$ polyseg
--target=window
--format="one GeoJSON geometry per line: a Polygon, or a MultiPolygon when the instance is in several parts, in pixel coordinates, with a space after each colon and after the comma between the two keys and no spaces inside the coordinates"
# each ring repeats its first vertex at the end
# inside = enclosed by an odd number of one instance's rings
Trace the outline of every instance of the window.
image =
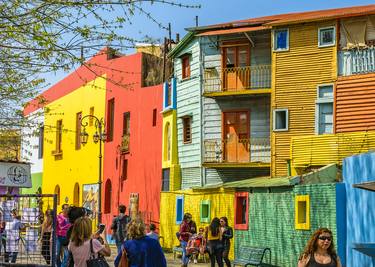
{"type": "Polygon", "coordinates": [[[325,47],[335,45],[335,27],[328,27],[324,28],[320,28],[318,31],[318,46],[321,47],[325,47]]]}
{"type": "Polygon", "coordinates": [[[121,150],[123,153],[127,153],[129,152],[130,136],[130,112],[127,112],[123,113],[123,131],[122,137],[121,150]]]}
{"type": "Polygon", "coordinates": [[[111,205],[112,191],[112,187],[110,179],[107,179],[106,183],[105,184],[105,188],[104,205],[104,213],[107,214],[111,212],[111,205]]]}
{"type": "Polygon", "coordinates": [[[62,152],[62,120],[58,120],[56,123],[56,142],[54,154],[61,154],[62,152]]]}
{"type": "Polygon", "coordinates": [[[114,115],[115,103],[115,99],[113,98],[109,100],[108,99],[107,112],[107,141],[109,141],[109,142],[113,140],[114,124],[114,115]]]}
{"type": "Polygon", "coordinates": [[[76,126],[75,143],[75,149],[78,150],[81,148],[81,126],[82,112],[80,112],[76,114],[76,126]]]}
{"type": "Polygon", "coordinates": [[[43,158],[43,150],[44,134],[44,126],[40,126],[42,127],[39,127],[39,138],[38,142],[39,140],[38,151],[38,157],[39,159],[43,158]]]}
{"type": "Polygon", "coordinates": [[[239,192],[235,194],[235,229],[242,230],[244,230],[248,229],[248,192],[239,192]]]}
{"type": "Polygon", "coordinates": [[[126,180],[128,177],[127,178],[128,170],[128,161],[127,159],[123,159],[122,162],[122,167],[121,180],[122,182],[126,180]]]}
{"type": "Polygon", "coordinates": [[[157,122],[157,109],[153,109],[152,118],[152,126],[155,127],[157,122]]]}
{"type": "Polygon", "coordinates": [[[300,230],[309,230],[310,228],[310,200],[309,195],[297,195],[295,198],[295,229],[300,230]]]}
{"type": "Polygon", "coordinates": [[[94,116],[94,107],[90,107],[89,115],[90,114],[91,115],[89,118],[89,126],[93,126],[93,117],[92,116],[94,116]]]}
{"type": "Polygon", "coordinates": [[[79,185],[77,182],[74,187],[73,198],[73,205],[77,207],[79,206],[79,200],[80,190],[79,185]]]}
{"type": "Polygon", "coordinates": [[[190,61],[190,55],[186,55],[181,58],[182,68],[182,79],[185,79],[190,77],[191,76],[190,61]]]}
{"type": "Polygon", "coordinates": [[[185,144],[190,143],[192,142],[191,121],[192,117],[191,116],[187,116],[182,118],[183,122],[183,143],[185,144]]]}
{"type": "Polygon", "coordinates": [[[210,223],[210,200],[202,200],[200,204],[200,220],[201,222],[210,223]]]}
{"type": "Polygon", "coordinates": [[[164,161],[170,161],[171,147],[171,129],[170,124],[168,121],[165,126],[164,135],[164,158],[163,156],[164,161]]]}
{"type": "Polygon", "coordinates": [[[171,78],[170,82],[165,82],[163,88],[163,110],[166,109],[176,109],[176,80],[175,78],[171,78]]]}
{"type": "Polygon", "coordinates": [[[164,169],[162,169],[162,191],[165,192],[169,191],[170,183],[170,169],[168,168],[164,169]]]}
{"type": "Polygon", "coordinates": [[[176,224],[180,224],[183,220],[184,210],[184,196],[177,196],[176,199],[176,224]]]}
{"type": "Polygon", "coordinates": [[[288,109],[275,109],[273,113],[273,130],[276,131],[288,131],[288,109]]]}
{"type": "Polygon", "coordinates": [[[280,29],[274,31],[274,42],[273,47],[274,45],[274,51],[285,51],[289,49],[289,30],[287,29],[280,29]]]}
{"type": "Polygon", "coordinates": [[[333,85],[322,85],[318,86],[317,93],[316,107],[315,130],[317,134],[333,134],[333,85]]]}

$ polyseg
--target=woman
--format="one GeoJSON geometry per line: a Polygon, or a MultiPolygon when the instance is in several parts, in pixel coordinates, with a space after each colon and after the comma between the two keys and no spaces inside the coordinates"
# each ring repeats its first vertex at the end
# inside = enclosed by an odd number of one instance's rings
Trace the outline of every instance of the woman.
{"type": "Polygon", "coordinates": [[[51,257],[51,234],[52,230],[53,216],[52,211],[53,210],[49,209],[45,211],[45,216],[41,231],[42,255],[44,258],[47,264],[50,265],[51,257]]]}
{"type": "Polygon", "coordinates": [[[184,267],[188,266],[189,261],[189,257],[187,254],[186,248],[189,240],[191,236],[195,233],[196,233],[196,225],[194,221],[192,219],[192,215],[189,213],[185,213],[183,217],[183,220],[180,226],[179,234],[179,238],[182,250],[182,266],[184,267]]]}
{"type": "Polygon", "coordinates": [[[208,249],[210,257],[211,267],[215,267],[215,257],[217,262],[219,267],[223,267],[223,256],[222,258],[223,253],[222,234],[220,230],[220,221],[216,216],[211,222],[211,224],[207,227],[206,228],[206,237],[208,249]]]}
{"type": "Polygon", "coordinates": [[[228,221],[227,217],[221,217],[220,220],[220,231],[222,234],[223,250],[223,258],[225,262],[227,267],[231,267],[231,264],[229,258],[228,259],[230,248],[230,239],[234,238],[233,237],[233,228],[228,225],[228,221]]]}
{"type": "Polygon", "coordinates": [[[74,223],[72,231],[71,236],[70,242],[68,246],[68,250],[72,253],[73,258],[75,267],[87,267],[86,261],[90,259],[91,255],[90,242],[92,242],[92,246],[95,258],[100,255],[105,256],[110,256],[111,252],[110,248],[107,242],[106,237],[105,231],[100,235],[104,242],[104,246],[96,239],[92,239],[92,221],[87,217],[82,217],[77,219],[74,223]]]}
{"type": "MultiPolygon", "coordinates": [[[[160,245],[158,241],[149,237],[145,233],[145,225],[141,219],[136,219],[131,221],[128,225],[127,232],[127,240],[123,243],[122,247],[127,253],[129,267],[165,267],[167,266],[165,257],[163,253],[160,245]]],[[[122,254],[122,252],[118,254],[115,260],[115,266],[118,267],[122,254]]]]}
{"type": "Polygon", "coordinates": [[[308,242],[306,247],[304,251],[300,257],[298,263],[298,267],[342,267],[340,260],[335,251],[332,233],[329,229],[325,228],[321,228],[314,232],[314,233],[308,242]]]}

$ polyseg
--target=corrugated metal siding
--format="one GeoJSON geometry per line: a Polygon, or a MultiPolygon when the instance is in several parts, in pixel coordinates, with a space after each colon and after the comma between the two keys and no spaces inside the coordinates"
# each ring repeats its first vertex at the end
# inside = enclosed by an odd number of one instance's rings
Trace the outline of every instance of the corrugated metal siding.
{"type": "Polygon", "coordinates": [[[287,165],[286,161],[290,158],[290,143],[291,137],[301,135],[314,134],[315,130],[315,102],[317,95],[317,85],[322,84],[332,83],[336,80],[337,74],[337,64],[336,47],[332,47],[318,48],[318,28],[335,25],[335,21],[322,23],[311,23],[303,25],[297,25],[289,27],[290,51],[273,53],[273,63],[274,73],[272,105],[273,109],[280,108],[288,108],[289,112],[289,132],[272,132],[272,176],[283,176],[287,175],[287,165]]]}
{"type": "Polygon", "coordinates": [[[358,131],[375,130],[375,74],[369,74],[365,75],[357,75],[346,77],[340,77],[337,82],[336,95],[336,110],[335,125],[337,133],[358,131]]]}
{"type": "Polygon", "coordinates": [[[206,175],[206,183],[207,185],[211,184],[215,184],[223,182],[229,182],[241,180],[255,177],[268,176],[270,175],[270,169],[268,168],[223,168],[221,169],[205,169],[206,175]]]}
{"type": "Polygon", "coordinates": [[[182,179],[181,188],[182,190],[187,189],[193,187],[201,186],[201,174],[199,166],[198,168],[182,168],[181,171],[182,179]]]}
{"type": "Polygon", "coordinates": [[[363,132],[345,133],[309,136],[293,137],[291,145],[291,158],[293,167],[321,166],[333,163],[341,164],[343,159],[344,158],[356,154],[367,152],[372,149],[375,149],[375,131],[371,131],[367,132],[363,132]]]}
{"type": "MultiPolygon", "coordinates": [[[[181,80],[182,75],[181,62],[180,58],[174,58],[175,73],[177,80],[177,127],[178,151],[179,161],[181,168],[194,167],[200,166],[201,156],[201,140],[200,127],[201,123],[200,112],[201,108],[200,107],[200,61],[199,63],[200,53],[198,39],[194,39],[180,54],[191,53],[192,55],[190,64],[191,68],[191,79],[181,80]],[[187,115],[192,116],[192,142],[189,144],[183,144],[183,127],[181,117],[187,115]]],[[[185,181],[188,185],[191,182],[185,181]]],[[[183,180],[182,184],[186,183],[183,180]]]]}

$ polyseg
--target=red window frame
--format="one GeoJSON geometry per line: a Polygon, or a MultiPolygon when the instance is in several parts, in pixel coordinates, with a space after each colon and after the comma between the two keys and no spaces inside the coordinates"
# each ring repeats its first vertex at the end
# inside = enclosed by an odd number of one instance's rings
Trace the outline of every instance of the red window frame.
{"type": "Polygon", "coordinates": [[[182,79],[185,79],[190,77],[191,76],[190,61],[190,55],[186,55],[181,58],[182,66],[182,79]]]}
{"type": "Polygon", "coordinates": [[[186,144],[192,143],[192,121],[191,123],[192,118],[191,116],[187,116],[182,118],[183,122],[183,143],[186,144]]]}
{"type": "Polygon", "coordinates": [[[235,222],[234,226],[235,230],[246,230],[248,229],[249,219],[249,193],[247,192],[239,192],[235,193],[235,222]],[[246,223],[238,223],[239,218],[238,217],[242,215],[240,214],[243,214],[242,206],[239,206],[239,199],[244,199],[242,198],[246,198],[246,206],[245,219],[246,223]]]}

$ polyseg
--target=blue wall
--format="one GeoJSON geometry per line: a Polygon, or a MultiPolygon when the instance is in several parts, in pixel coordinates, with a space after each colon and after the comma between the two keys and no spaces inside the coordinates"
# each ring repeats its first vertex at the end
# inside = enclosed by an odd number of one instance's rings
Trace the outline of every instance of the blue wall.
{"type": "Polygon", "coordinates": [[[346,158],[343,163],[343,174],[347,195],[347,266],[350,267],[364,266],[369,267],[375,267],[375,261],[369,257],[353,249],[353,243],[375,243],[375,192],[365,190],[351,187],[354,184],[375,181],[375,153],[367,153],[346,158]]]}

